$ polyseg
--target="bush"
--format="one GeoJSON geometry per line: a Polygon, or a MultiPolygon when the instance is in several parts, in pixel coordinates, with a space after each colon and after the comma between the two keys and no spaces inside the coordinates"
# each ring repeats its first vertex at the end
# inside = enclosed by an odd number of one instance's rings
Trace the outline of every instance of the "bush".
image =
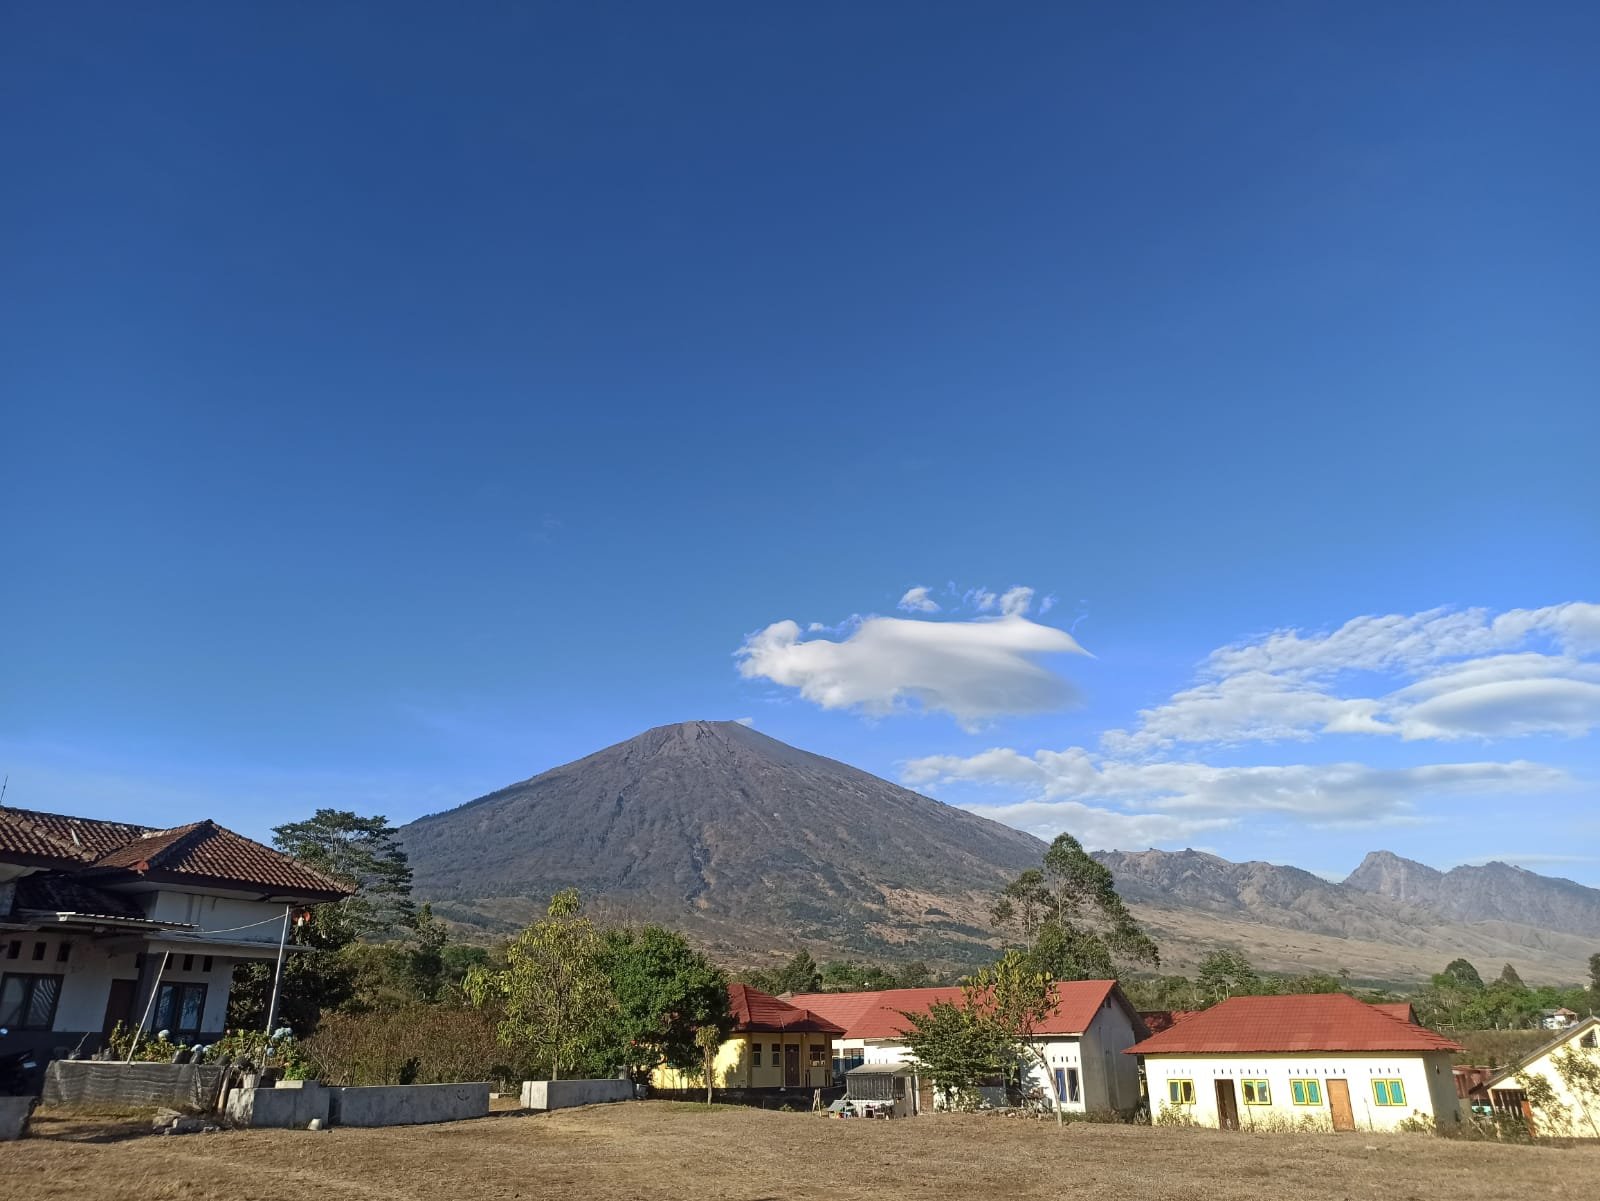
{"type": "Polygon", "coordinates": [[[1154,1117],[1152,1124],[1156,1126],[1171,1128],[1197,1128],[1199,1124],[1183,1107],[1164,1105],[1154,1117]]]}
{"type": "Polygon", "coordinates": [[[504,1084],[519,1081],[530,1074],[529,1066],[501,1045],[496,1036],[497,1017],[494,1013],[448,1005],[414,1004],[380,1012],[326,1015],[316,1034],[303,1045],[316,1075],[327,1084],[348,1086],[423,1083],[447,1083],[487,1080],[504,1084]]]}

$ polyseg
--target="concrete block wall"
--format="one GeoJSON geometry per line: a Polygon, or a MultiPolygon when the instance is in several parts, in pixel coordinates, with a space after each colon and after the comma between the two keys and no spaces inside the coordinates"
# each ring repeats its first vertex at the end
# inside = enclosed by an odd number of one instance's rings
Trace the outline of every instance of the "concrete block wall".
{"type": "Polygon", "coordinates": [[[545,1110],[629,1100],[635,1095],[631,1081],[616,1079],[595,1080],[523,1081],[521,1092],[521,1104],[524,1109],[545,1110]]]}
{"type": "Polygon", "coordinates": [[[434,1123],[484,1117],[489,1111],[489,1083],[475,1083],[392,1086],[349,1087],[324,1090],[331,1094],[329,1116],[333,1125],[368,1127],[434,1123]]]}
{"type": "Polygon", "coordinates": [[[237,1088],[230,1091],[226,1106],[226,1118],[230,1124],[241,1127],[266,1128],[304,1128],[315,1118],[327,1123],[330,1115],[330,1093],[336,1090],[325,1089],[311,1080],[286,1088],[237,1088]]]}
{"type": "Polygon", "coordinates": [[[0,1096],[0,1141],[12,1141],[21,1138],[27,1127],[29,1116],[36,1100],[28,1096],[0,1096]]]}

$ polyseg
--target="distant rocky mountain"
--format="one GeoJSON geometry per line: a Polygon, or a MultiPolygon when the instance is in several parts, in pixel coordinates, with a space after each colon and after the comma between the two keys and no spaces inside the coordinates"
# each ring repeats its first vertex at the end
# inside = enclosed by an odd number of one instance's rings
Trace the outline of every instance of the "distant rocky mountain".
{"type": "Polygon", "coordinates": [[[1586,937],[1600,943],[1600,891],[1563,878],[1549,877],[1501,862],[1456,867],[1444,872],[1386,851],[1370,852],[1344,883],[1351,888],[1416,906],[1457,922],[1509,921],[1586,937]]]}
{"type": "MultiPolygon", "coordinates": [[[[986,913],[996,891],[1022,869],[1039,864],[1045,844],[1027,834],[925,797],[844,764],[794,748],[734,722],[691,722],[659,728],[403,828],[418,891],[444,917],[487,934],[510,933],[541,914],[552,891],[575,885],[600,916],[672,923],[731,965],[768,963],[802,945],[823,956],[964,966],[991,958],[999,941],[986,913]]],[[[1600,943],[1600,891],[1497,864],[1440,872],[1383,852],[1373,853],[1344,884],[1263,861],[1236,863],[1191,850],[1102,853],[1125,898],[1160,943],[1165,967],[1183,971],[1216,946],[1238,947],[1264,971],[1347,970],[1362,979],[1417,980],[1463,954],[1489,972],[1510,961],[1528,981],[1576,981],[1600,943]]]]}
{"type": "Polygon", "coordinates": [[[1600,946],[1600,922],[1583,923],[1584,906],[1600,902],[1600,891],[1497,864],[1498,872],[1461,868],[1444,873],[1384,852],[1372,853],[1348,880],[1338,884],[1296,868],[1256,861],[1236,863],[1200,851],[1152,851],[1096,854],[1112,871],[1121,894],[1158,938],[1168,963],[1183,966],[1214,944],[1232,945],[1245,951],[1258,967],[1284,971],[1345,968],[1360,977],[1397,980],[1418,978],[1440,970],[1448,960],[1461,954],[1493,968],[1510,961],[1528,980],[1575,981],[1585,976],[1584,959],[1600,946]],[[1459,894],[1452,878],[1470,885],[1459,894]]]}
{"type": "Polygon", "coordinates": [[[789,953],[800,944],[864,958],[970,962],[987,954],[993,936],[984,913],[996,890],[1023,868],[1037,865],[1045,846],[1030,835],[925,797],[857,769],[787,745],[738,723],[699,721],[659,728],[404,828],[401,835],[414,867],[416,891],[450,919],[492,931],[514,930],[541,912],[552,890],[575,885],[600,912],[671,922],[733,960],[789,953]]]}

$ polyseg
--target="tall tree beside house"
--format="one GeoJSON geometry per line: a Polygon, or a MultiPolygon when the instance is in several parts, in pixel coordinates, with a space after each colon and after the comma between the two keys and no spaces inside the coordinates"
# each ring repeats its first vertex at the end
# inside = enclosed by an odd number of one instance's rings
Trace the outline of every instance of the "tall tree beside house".
{"type": "Polygon", "coordinates": [[[309,820],[274,827],[273,841],[275,848],[314,869],[356,888],[354,895],[334,905],[319,907],[316,920],[326,936],[342,944],[355,940],[401,936],[415,928],[418,914],[411,896],[412,871],[396,830],[382,815],[364,817],[349,811],[319,808],[309,820]]]}
{"type": "Polygon", "coordinates": [[[725,1037],[725,1032],[715,1025],[703,1025],[695,1029],[693,1038],[700,1057],[700,1070],[706,1086],[706,1104],[709,1108],[713,1104],[715,1081],[715,1065],[718,1051],[725,1037]]]}
{"type": "Polygon", "coordinates": [[[709,1028],[725,1036],[732,1026],[725,973],[692,947],[681,934],[656,924],[634,929],[612,929],[602,935],[603,968],[615,1001],[610,1037],[613,1058],[636,1082],[644,1082],[654,1068],[664,1064],[687,1072],[699,1063],[698,1031],[709,1028]]]}
{"type": "Polygon", "coordinates": [[[608,1030],[614,1020],[615,1004],[606,970],[606,950],[599,931],[582,912],[581,899],[574,888],[553,895],[545,919],[528,927],[506,947],[504,965],[472,968],[463,986],[474,1005],[499,1009],[499,1036],[506,1046],[531,1052],[548,1065],[552,1081],[581,1064],[591,1065],[604,1054],[608,1030]]]}
{"type": "Polygon", "coordinates": [[[968,1108],[975,1103],[974,1086],[985,1077],[1002,1074],[1016,1057],[996,1025],[971,1008],[940,1000],[922,1012],[901,1011],[907,1022],[903,1036],[920,1073],[957,1108],[968,1108]]]}
{"type": "Polygon", "coordinates": [[[1128,910],[1116,891],[1111,871],[1088,855],[1073,836],[1061,833],[1046,850],[1041,868],[1024,871],[1003,890],[990,912],[999,924],[1012,924],[1029,944],[1033,970],[1053,979],[1073,980],[1115,977],[1117,960],[1148,966],[1159,965],[1159,950],[1128,910]]]}
{"type": "MultiPolygon", "coordinates": [[[[964,985],[965,1008],[990,1026],[997,1041],[1012,1050],[1015,1056],[1040,1069],[1046,1079],[1050,1078],[1050,1066],[1040,1028],[1052,1012],[1056,1002],[1055,984],[1047,973],[1039,971],[1032,955],[1011,950],[995,964],[973,975],[964,985]]],[[[1064,1123],[1063,1107],[1058,1103],[1052,1106],[1059,1126],[1064,1123]]]]}

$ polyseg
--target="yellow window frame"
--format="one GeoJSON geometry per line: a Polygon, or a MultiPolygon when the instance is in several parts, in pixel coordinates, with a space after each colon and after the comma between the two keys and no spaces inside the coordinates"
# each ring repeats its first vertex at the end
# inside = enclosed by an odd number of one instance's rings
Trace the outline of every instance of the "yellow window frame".
{"type": "Polygon", "coordinates": [[[1299,1106],[1321,1106],[1323,1102],[1321,1084],[1319,1080],[1307,1078],[1296,1078],[1291,1080],[1291,1089],[1293,1104],[1299,1106]]]}
{"type": "Polygon", "coordinates": [[[1393,1107],[1407,1105],[1403,1081],[1397,1078],[1380,1078],[1373,1080],[1372,1085],[1375,1104],[1384,1107],[1393,1107]]]}
{"type": "Polygon", "coordinates": [[[1194,1105],[1196,1101],[1196,1093],[1193,1080],[1186,1078],[1168,1078],[1169,1103],[1175,1105],[1194,1105]]]}
{"type": "Polygon", "coordinates": [[[1271,1093],[1269,1081],[1262,1078],[1241,1079],[1241,1091],[1245,1105],[1256,1106],[1271,1106],[1271,1093]]]}

